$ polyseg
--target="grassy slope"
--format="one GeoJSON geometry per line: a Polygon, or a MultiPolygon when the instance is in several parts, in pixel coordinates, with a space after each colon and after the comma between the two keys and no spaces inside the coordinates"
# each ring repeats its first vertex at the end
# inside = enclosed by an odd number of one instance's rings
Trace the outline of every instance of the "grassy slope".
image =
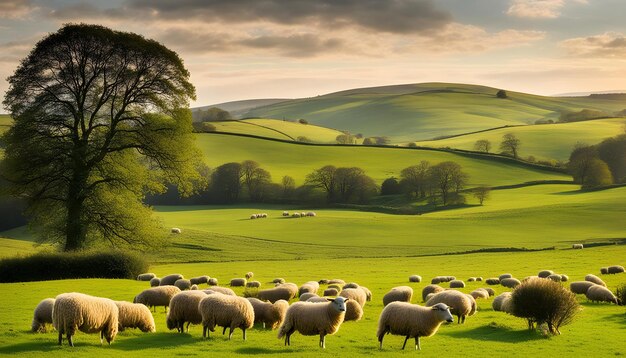
{"type": "Polygon", "coordinates": [[[298,137],[304,136],[316,143],[336,143],[336,137],[343,133],[336,130],[312,125],[308,125],[280,120],[272,119],[248,119],[239,121],[211,122],[216,127],[216,132],[238,133],[285,140],[297,140],[298,137]]]}
{"type": "Polygon", "coordinates": [[[423,146],[439,148],[448,147],[469,150],[473,150],[474,143],[478,140],[485,139],[492,142],[492,152],[499,152],[498,148],[504,134],[513,133],[521,140],[520,156],[525,157],[532,155],[541,160],[558,160],[567,161],[571,151],[577,143],[596,144],[606,138],[611,137],[623,132],[626,119],[622,118],[614,118],[598,120],[570,123],[524,126],[505,128],[438,140],[417,142],[417,146],[423,146]]]}
{"type": "Polygon", "coordinates": [[[425,160],[435,163],[451,160],[459,163],[470,174],[470,183],[496,185],[513,184],[527,181],[556,179],[569,180],[567,175],[531,169],[513,164],[505,164],[488,160],[473,159],[454,154],[439,151],[386,148],[329,146],[327,147],[299,145],[251,138],[214,134],[198,134],[196,143],[204,153],[205,160],[209,166],[215,167],[228,162],[239,162],[250,159],[256,161],[273,175],[274,181],[279,181],[283,175],[293,176],[298,186],[303,183],[306,175],[316,169],[328,164],[338,166],[357,166],[362,168],[379,183],[389,176],[398,176],[402,169],[425,160]]]}
{"type": "Polygon", "coordinates": [[[568,97],[546,97],[514,92],[508,92],[510,99],[503,100],[495,97],[497,89],[481,86],[441,83],[426,83],[420,84],[359,89],[334,93],[322,96],[288,101],[251,110],[247,115],[271,118],[306,119],[313,124],[364,134],[366,136],[388,136],[395,142],[424,140],[441,136],[459,134],[507,125],[528,124],[543,118],[557,119],[561,111],[568,110],[575,111],[586,108],[601,110],[611,113],[626,108],[626,103],[615,100],[568,97]]]}

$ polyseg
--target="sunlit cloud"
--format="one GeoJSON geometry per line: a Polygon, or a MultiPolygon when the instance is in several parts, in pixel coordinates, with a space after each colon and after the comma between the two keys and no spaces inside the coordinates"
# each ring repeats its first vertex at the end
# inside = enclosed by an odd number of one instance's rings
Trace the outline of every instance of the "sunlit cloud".
{"type": "Polygon", "coordinates": [[[565,50],[570,55],[582,57],[592,57],[625,59],[626,53],[626,39],[625,34],[613,32],[608,32],[603,34],[569,39],[561,42],[559,46],[565,50]]]}
{"type": "Polygon", "coordinates": [[[510,5],[506,13],[507,15],[521,18],[542,19],[551,19],[559,17],[562,9],[568,2],[573,3],[586,4],[588,0],[512,0],[510,5]]]}

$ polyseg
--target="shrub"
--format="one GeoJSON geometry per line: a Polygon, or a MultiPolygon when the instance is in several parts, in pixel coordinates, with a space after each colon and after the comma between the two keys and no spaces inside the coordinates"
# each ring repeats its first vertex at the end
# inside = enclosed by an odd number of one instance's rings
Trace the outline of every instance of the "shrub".
{"type": "Polygon", "coordinates": [[[622,305],[626,305],[626,283],[624,283],[617,287],[617,288],[615,292],[615,296],[618,298],[618,302],[622,304],[622,305]]]}
{"type": "Polygon", "coordinates": [[[559,283],[550,280],[537,278],[538,279],[531,279],[519,285],[513,292],[511,297],[514,316],[527,319],[528,323],[529,329],[533,329],[535,325],[547,324],[550,334],[560,334],[559,328],[564,325],[571,323],[579,310],[579,305],[573,293],[566,289],[559,283]]]}
{"type": "Polygon", "coordinates": [[[148,271],[149,265],[141,256],[123,251],[112,251],[108,252],[49,253],[41,253],[26,257],[10,258],[0,260],[0,282],[19,282],[82,278],[119,278],[134,279],[137,275],[148,271]]]}

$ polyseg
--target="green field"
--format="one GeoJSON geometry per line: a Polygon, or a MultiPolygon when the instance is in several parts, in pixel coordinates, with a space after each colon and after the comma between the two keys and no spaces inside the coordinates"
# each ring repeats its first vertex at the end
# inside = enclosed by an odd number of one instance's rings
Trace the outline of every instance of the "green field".
{"type": "Polygon", "coordinates": [[[344,91],[311,98],[291,100],[251,110],[245,115],[254,117],[295,119],[303,118],[316,125],[363,134],[365,136],[387,136],[395,143],[402,143],[419,140],[426,140],[442,136],[454,135],[510,125],[530,124],[539,119],[549,119],[558,120],[561,111],[578,111],[586,108],[613,113],[626,108],[624,101],[585,97],[546,97],[516,92],[508,91],[509,99],[499,99],[494,96],[498,89],[482,86],[442,83],[423,83],[419,84],[367,88],[344,91]]]}
{"type": "Polygon", "coordinates": [[[521,140],[519,156],[524,157],[533,156],[539,160],[552,160],[567,161],[572,150],[577,143],[583,143],[589,145],[596,144],[607,138],[624,132],[626,121],[623,117],[607,119],[567,123],[539,125],[511,127],[464,135],[438,140],[417,142],[418,146],[441,148],[447,147],[468,150],[474,150],[474,143],[478,140],[486,139],[492,143],[492,152],[499,152],[499,145],[504,134],[513,133],[521,140]]]}
{"type": "Polygon", "coordinates": [[[319,143],[336,143],[336,137],[343,133],[329,128],[274,119],[247,119],[238,121],[211,122],[216,128],[216,132],[221,132],[243,134],[253,135],[262,137],[286,140],[297,141],[299,137],[304,136],[312,142],[319,143]]]}

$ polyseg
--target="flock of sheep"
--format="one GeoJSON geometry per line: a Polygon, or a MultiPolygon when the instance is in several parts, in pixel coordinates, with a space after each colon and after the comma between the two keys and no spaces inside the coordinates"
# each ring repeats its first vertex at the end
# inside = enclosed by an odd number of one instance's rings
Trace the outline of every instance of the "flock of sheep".
{"type": "MultiPolygon", "coordinates": [[[[156,332],[155,322],[150,310],[162,305],[167,313],[166,324],[168,329],[186,332],[191,324],[202,324],[204,338],[218,326],[223,327],[222,335],[229,329],[228,340],[232,338],[235,329],[242,329],[244,341],[248,330],[257,322],[267,329],[278,330],[278,339],[284,338],[284,345],[290,345],[293,333],[319,336],[319,346],[325,349],[325,336],[336,333],[344,321],[357,321],[362,319],[366,302],[372,300],[371,290],[356,283],[347,283],[340,279],[309,281],[299,286],[279,278],[273,280],[274,287],[261,290],[259,281],[250,281],[255,274],[247,272],[244,278],[231,279],[231,286],[246,286],[243,297],[237,296],[232,289],[216,285],[218,281],[205,275],[185,280],[182,275],[174,274],[159,278],[150,273],[139,275],[137,280],[150,282],[151,287],[137,294],[132,302],[119,301],[73,292],[42,300],[34,310],[32,330],[46,332],[46,324],[52,324],[58,333],[58,344],[62,344],[64,334],[71,347],[76,331],[100,334],[101,344],[105,339],[110,345],[118,332],[128,328],[137,328],[144,332],[156,332]],[[320,297],[320,284],[327,285],[320,297]],[[200,284],[208,284],[208,289],[198,289],[200,284]],[[288,303],[298,297],[299,302],[288,303]]],[[[423,306],[412,304],[413,290],[409,285],[391,288],[382,298],[384,307],[379,317],[377,335],[381,349],[386,333],[405,337],[403,349],[409,339],[415,338],[415,349],[421,349],[420,338],[434,335],[442,323],[454,321],[453,314],[457,316],[459,325],[477,312],[476,299],[488,299],[496,293],[491,287],[478,288],[468,294],[454,289],[465,287],[465,282],[452,276],[436,276],[422,290],[423,306]],[[440,283],[449,283],[449,288],[441,287],[440,283]]],[[[576,294],[585,294],[590,301],[621,303],[598,276],[588,274],[583,281],[572,282],[569,289],[576,294]]],[[[545,270],[520,281],[507,274],[484,280],[487,285],[500,285],[513,289],[525,280],[542,278],[567,282],[568,276],[545,270]]],[[[505,292],[494,298],[492,305],[494,311],[512,312],[511,292],[505,292]]],[[[625,272],[623,266],[610,266],[600,272],[613,273],[625,272]]],[[[411,275],[408,282],[417,283],[423,281],[419,275],[411,275]]],[[[468,282],[484,281],[482,277],[469,277],[468,282]]]]}
{"type": "MultiPolygon", "coordinates": [[[[304,217],[314,217],[318,215],[314,212],[310,211],[306,212],[297,212],[291,213],[287,211],[283,211],[282,216],[285,217],[299,218],[304,217]]],[[[255,213],[257,214],[252,214],[250,215],[250,219],[268,218],[268,214],[266,213],[255,213]]]]}

